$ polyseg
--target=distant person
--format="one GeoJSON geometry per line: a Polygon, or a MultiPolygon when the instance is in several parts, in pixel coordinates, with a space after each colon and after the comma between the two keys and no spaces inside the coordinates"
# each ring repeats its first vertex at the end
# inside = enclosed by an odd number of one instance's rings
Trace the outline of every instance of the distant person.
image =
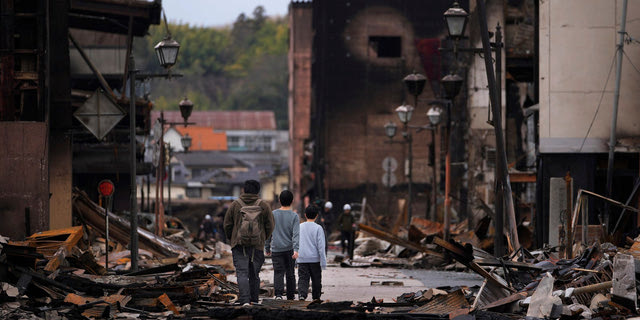
{"type": "Polygon", "coordinates": [[[327,201],[324,205],[324,210],[323,215],[325,223],[325,231],[327,235],[330,235],[333,229],[334,222],[335,218],[332,211],[333,205],[331,201],[327,201]]]}
{"type": "Polygon", "coordinates": [[[224,241],[225,237],[223,231],[223,223],[224,215],[217,215],[213,217],[214,229],[214,238],[218,241],[224,241]]]}
{"type": "Polygon", "coordinates": [[[324,209],[324,200],[320,199],[316,199],[314,202],[314,207],[315,205],[318,209],[318,215],[316,219],[315,220],[316,223],[321,226],[325,235],[325,255],[327,252],[328,248],[328,244],[327,237],[328,239],[327,229],[325,224],[324,209]]]}
{"type": "Polygon", "coordinates": [[[300,248],[298,260],[298,272],[299,276],[298,283],[298,288],[299,300],[307,300],[310,279],[312,284],[312,296],[313,300],[319,300],[321,295],[322,289],[321,279],[322,277],[322,270],[326,268],[326,263],[324,231],[318,224],[314,223],[320,210],[317,206],[308,206],[305,210],[305,215],[308,220],[300,225],[300,248]]]}
{"type": "Polygon", "coordinates": [[[341,240],[342,254],[344,254],[346,250],[348,254],[351,255],[351,248],[353,245],[353,235],[355,219],[351,213],[351,207],[348,203],[343,206],[343,212],[338,219],[339,226],[341,233],[341,240]],[[346,245],[348,241],[348,246],[346,245]]]}
{"type": "Polygon", "coordinates": [[[211,239],[215,237],[215,227],[214,222],[211,216],[212,215],[206,214],[200,226],[199,231],[198,237],[201,239],[207,240],[211,239]]]}
{"type": "Polygon", "coordinates": [[[260,284],[259,272],[264,262],[264,248],[266,239],[271,236],[274,226],[274,218],[269,204],[259,198],[260,184],[257,180],[248,180],[244,182],[243,194],[231,204],[224,217],[224,231],[226,236],[230,241],[234,266],[236,271],[239,293],[238,303],[244,305],[254,304],[258,303],[260,284]]]}
{"type": "Polygon", "coordinates": [[[279,198],[281,207],[273,211],[275,226],[272,236],[268,238],[265,247],[266,254],[272,256],[274,272],[274,286],[276,299],[282,299],[284,291],[284,282],[286,274],[286,294],[287,300],[293,300],[295,297],[296,286],[295,273],[295,261],[298,257],[300,222],[298,214],[293,211],[291,207],[293,200],[293,194],[290,190],[285,190],[280,193],[279,198]]]}

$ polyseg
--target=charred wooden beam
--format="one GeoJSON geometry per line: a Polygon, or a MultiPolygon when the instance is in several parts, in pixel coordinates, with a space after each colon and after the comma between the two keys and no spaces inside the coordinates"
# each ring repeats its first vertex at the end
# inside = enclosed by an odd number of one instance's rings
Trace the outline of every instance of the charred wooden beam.
{"type": "Polygon", "coordinates": [[[427,248],[423,246],[404,239],[398,237],[389,233],[379,230],[363,224],[358,224],[359,228],[363,231],[372,235],[379,239],[387,241],[394,244],[399,245],[412,250],[443,258],[442,254],[427,248]]]}

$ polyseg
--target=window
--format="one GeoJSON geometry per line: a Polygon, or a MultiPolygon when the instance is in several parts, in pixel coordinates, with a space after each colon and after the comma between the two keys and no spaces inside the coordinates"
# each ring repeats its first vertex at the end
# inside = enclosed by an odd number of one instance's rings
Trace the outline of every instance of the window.
{"type": "Polygon", "coordinates": [[[228,146],[231,147],[239,147],[240,145],[240,137],[236,136],[229,136],[228,139],[228,146]]]}
{"type": "Polygon", "coordinates": [[[369,47],[371,48],[378,58],[396,58],[401,57],[402,51],[402,44],[401,37],[397,36],[369,36],[369,47]]]}
{"type": "Polygon", "coordinates": [[[187,188],[186,191],[186,196],[189,198],[201,198],[201,189],[199,188],[187,188]]]}
{"type": "Polygon", "coordinates": [[[251,137],[246,137],[245,144],[247,150],[256,151],[272,151],[271,148],[272,137],[270,136],[249,136],[251,137]]]}

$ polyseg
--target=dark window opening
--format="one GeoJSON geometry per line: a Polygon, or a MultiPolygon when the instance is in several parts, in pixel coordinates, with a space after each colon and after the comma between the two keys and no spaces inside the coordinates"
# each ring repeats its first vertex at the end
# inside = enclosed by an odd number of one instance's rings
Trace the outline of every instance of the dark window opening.
{"type": "Polygon", "coordinates": [[[401,57],[402,51],[402,42],[401,37],[397,36],[369,36],[369,45],[377,55],[378,58],[396,58],[401,57]]]}
{"type": "Polygon", "coordinates": [[[199,188],[187,188],[185,193],[188,198],[201,198],[201,189],[199,188]]]}

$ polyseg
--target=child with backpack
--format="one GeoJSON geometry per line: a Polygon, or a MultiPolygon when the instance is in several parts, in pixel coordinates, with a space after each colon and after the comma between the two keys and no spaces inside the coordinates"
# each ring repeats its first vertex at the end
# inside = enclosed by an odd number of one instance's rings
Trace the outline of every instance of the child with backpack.
{"type": "Polygon", "coordinates": [[[274,229],[274,218],[269,204],[261,200],[258,195],[260,188],[260,183],[255,180],[246,180],[244,186],[244,193],[231,204],[225,215],[224,222],[224,230],[232,249],[232,254],[239,290],[238,303],[243,305],[258,304],[260,281],[259,273],[264,261],[264,248],[265,242],[274,229]]]}
{"type": "Polygon", "coordinates": [[[299,300],[305,300],[308,295],[309,283],[311,279],[312,285],[312,296],[313,300],[320,300],[322,287],[321,280],[322,269],[326,269],[325,240],[325,236],[323,228],[314,222],[319,212],[319,208],[313,205],[305,208],[305,215],[308,220],[300,225],[300,246],[298,254],[298,272],[299,276],[298,283],[298,288],[299,300]]]}

